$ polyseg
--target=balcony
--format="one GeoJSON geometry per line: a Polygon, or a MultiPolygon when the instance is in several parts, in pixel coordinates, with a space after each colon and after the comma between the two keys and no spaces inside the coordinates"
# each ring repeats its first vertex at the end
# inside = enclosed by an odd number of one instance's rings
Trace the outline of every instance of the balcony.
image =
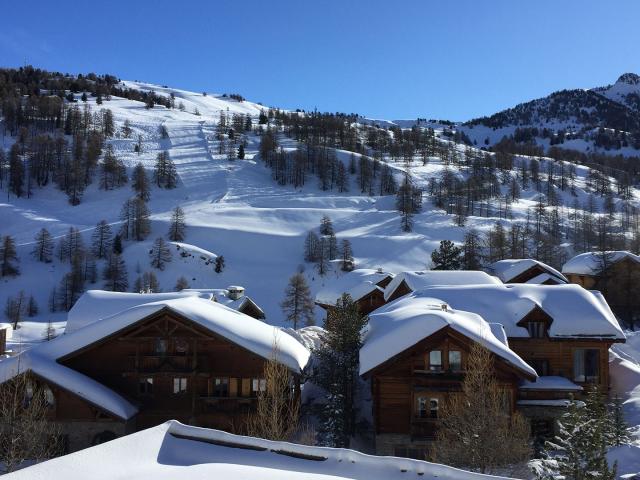
{"type": "Polygon", "coordinates": [[[128,364],[129,370],[138,373],[188,373],[196,371],[199,367],[207,364],[207,355],[198,355],[195,359],[193,355],[148,354],[141,354],[140,356],[132,355],[128,357],[128,364]]]}

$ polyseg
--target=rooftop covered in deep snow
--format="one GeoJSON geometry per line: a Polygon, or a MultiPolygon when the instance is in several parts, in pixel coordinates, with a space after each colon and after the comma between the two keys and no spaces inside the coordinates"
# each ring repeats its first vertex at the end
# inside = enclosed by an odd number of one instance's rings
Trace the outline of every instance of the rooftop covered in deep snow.
{"type": "Polygon", "coordinates": [[[408,271],[397,274],[385,289],[385,300],[389,300],[392,296],[398,287],[405,283],[411,291],[417,291],[426,288],[439,285],[501,285],[502,283],[499,279],[481,271],[459,271],[454,270],[450,271],[429,270],[425,271],[408,271]]]}
{"type": "Polygon", "coordinates": [[[422,292],[414,292],[388,304],[378,309],[369,316],[369,322],[364,333],[363,346],[360,351],[360,375],[364,374],[393,357],[444,328],[449,327],[473,341],[483,346],[530,378],[536,378],[535,370],[523,360],[504,343],[504,339],[498,338],[494,333],[494,328],[479,315],[466,311],[454,309],[438,298],[422,292]]]}
{"type": "Polygon", "coordinates": [[[436,286],[422,290],[422,295],[440,299],[456,309],[477,313],[487,321],[503,324],[508,337],[529,337],[526,327],[517,325],[527,314],[538,308],[552,318],[548,333],[551,338],[592,338],[624,341],[625,337],[615,317],[602,297],[577,285],[543,285],[512,284],[508,285],[484,285],[436,286]]]}
{"type": "Polygon", "coordinates": [[[316,294],[315,303],[322,305],[335,305],[336,301],[345,293],[349,294],[355,302],[375,290],[385,290],[379,284],[388,279],[392,279],[394,275],[391,273],[373,269],[356,269],[341,276],[335,279],[328,279],[325,286],[316,294]]]}
{"type": "MultiPolygon", "coordinates": [[[[487,268],[504,283],[508,283],[526,271],[534,267],[538,267],[548,274],[547,275],[557,278],[560,283],[568,283],[568,279],[557,270],[542,262],[532,259],[505,259],[493,263],[487,268]]],[[[541,283],[550,277],[544,277],[541,281],[535,283],[541,283]]]]}
{"type": "Polygon", "coordinates": [[[603,261],[603,254],[596,252],[588,252],[580,254],[570,259],[563,265],[562,272],[565,274],[590,275],[597,275],[602,268],[603,263],[607,262],[608,264],[616,263],[622,260],[627,259],[640,264],[640,256],[634,254],[628,251],[611,251],[606,253],[606,257],[603,261]]]}
{"type": "Polygon", "coordinates": [[[450,480],[507,480],[503,477],[490,476],[460,470],[452,467],[411,459],[368,455],[352,450],[300,445],[241,436],[220,431],[188,426],[173,420],[152,428],[14,472],[11,478],[35,480],[85,480],[88,474],[94,480],[173,480],[177,479],[202,480],[220,479],[229,480],[342,480],[404,480],[411,478],[450,480]]]}

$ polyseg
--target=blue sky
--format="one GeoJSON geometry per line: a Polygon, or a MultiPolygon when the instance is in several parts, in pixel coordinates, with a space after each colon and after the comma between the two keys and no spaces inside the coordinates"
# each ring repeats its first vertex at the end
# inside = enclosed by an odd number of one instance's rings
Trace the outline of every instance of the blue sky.
{"type": "Polygon", "coordinates": [[[540,0],[526,2],[510,0],[410,1],[351,0],[279,1],[252,0],[234,1],[138,1],[82,2],[34,0],[5,2],[0,20],[0,66],[20,66],[26,62],[42,68],[77,73],[93,71],[199,91],[239,93],[252,100],[283,107],[362,113],[372,117],[393,119],[423,117],[462,120],[486,114],[565,88],[590,87],[612,83],[620,74],[629,71],[640,73],[640,28],[640,2],[633,0],[608,1],[540,0]]]}

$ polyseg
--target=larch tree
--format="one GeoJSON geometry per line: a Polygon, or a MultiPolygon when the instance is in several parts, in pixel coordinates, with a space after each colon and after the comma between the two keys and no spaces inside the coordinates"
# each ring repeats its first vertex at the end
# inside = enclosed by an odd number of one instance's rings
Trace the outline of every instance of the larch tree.
{"type": "Polygon", "coordinates": [[[108,259],[103,274],[103,278],[105,281],[105,289],[117,292],[126,292],[128,288],[128,276],[125,261],[119,254],[113,253],[108,259]]]}
{"type": "Polygon", "coordinates": [[[110,253],[112,249],[112,243],[113,243],[111,227],[105,220],[101,220],[96,226],[92,235],[92,254],[99,259],[106,258],[110,253]]]}
{"type": "Polygon", "coordinates": [[[285,297],[280,305],[287,321],[292,323],[295,330],[303,323],[307,326],[314,324],[314,304],[309,287],[303,274],[301,273],[296,273],[290,279],[285,291],[285,297]]]}
{"type": "Polygon", "coordinates": [[[15,241],[11,236],[7,235],[2,238],[0,245],[0,277],[15,276],[19,275],[18,259],[15,241]]]}
{"type": "Polygon", "coordinates": [[[52,260],[54,245],[53,239],[51,235],[47,229],[43,228],[35,235],[35,244],[32,253],[33,257],[39,262],[50,263],[52,260]]]}
{"type": "Polygon", "coordinates": [[[150,198],[150,184],[144,167],[142,163],[138,163],[134,168],[131,179],[132,188],[136,193],[136,197],[144,201],[148,201],[150,198]]]}
{"type": "Polygon", "coordinates": [[[177,206],[173,209],[171,217],[168,235],[170,241],[184,241],[185,237],[185,231],[186,227],[185,218],[185,214],[183,210],[180,206],[177,206]]]}
{"type": "Polygon", "coordinates": [[[185,276],[180,276],[177,280],[175,285],[174,288],[175,291],[179,291],[190,288],[189,282],[188,281],[185,276]]]}
{"type": "Polygon", "coordinates": [[[464,366],[464,377],[460,394],[450,395],[440,410],[439,426],[432,451],[432,461],[486,473],[501,467],[506,467],[527,460],[531,453],[529,425],[519,413],[512,413],[508,393],[497,381],[495,366],[495,355],[478,343],[473,343],[464,366]]]}
{"type": "Polygon", "coordinates": [[[413,216],[417,213],[419,213],[422,207],[422,191],[414,186],[412,181],[408,172],[404,176],[403,182],[397,191],[396,198],[396,207],[401,215],[401,224],[403,231],[408,232],[412,231],[413,227],[413,216]]]}
{"type": "Polygon", "coordinates": [[[466,231],[463,243],[462,250],[461,265],[463,270],[480,270],[482,267],[482,249],[480,236],[474,229],[466,231]]]}
{"type": "Polygon", "coordinates": [[[340,253],[341,251],[341,269],[344,271],[352,271],[355,267],[352,247],[350,241],[344,238],[341,242],[340,253]]]}
{"type": "Polygon", "coordinates": [[[172,254],[170,250],[169,246],[166,241],[162,237],[158,237],[155,241],[150,252],[150,260],[151,266],[160,270],[164,270],[166,263],[171,262],[172,258],[172,254]]]}

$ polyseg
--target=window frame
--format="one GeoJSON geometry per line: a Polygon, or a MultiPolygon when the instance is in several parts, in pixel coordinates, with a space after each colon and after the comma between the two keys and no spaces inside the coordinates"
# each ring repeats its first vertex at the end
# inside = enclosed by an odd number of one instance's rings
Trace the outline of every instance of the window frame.
{"type": "Polygon", "coordinates": [[[148,396],[153,394],[154,380],[154,376],[145,376],[143,377],[138,377],[138,394],[148,396]]]}
{"type": "Polygon", "coordinates": [[[575,348],[572,355],[573,365],[573,382],[594,384],[600,382],[601,373],[600,364],[600,349],[594,348],[575,348]],[[595,368],[595,375],[588,375],[589,363],[588,352],[594,354],[595,361],[593,365],[595,368]]]}
{"type": "Polygon", "coordinates": [[[173,395],[183,395],[187,393],[189,384],[188,377],[173,377],[173,395]]]}
{"type": "Polygon", "coordinates": [[[444,361],[443,349],[435,349],[428,352],[428,371],[433,372],[440,372],[444,371],[444,364],[443,359],[444,361]],[[432,355],[437,353],[439,357],[439,363],[433,363],[432,359],[432,355]]]}

